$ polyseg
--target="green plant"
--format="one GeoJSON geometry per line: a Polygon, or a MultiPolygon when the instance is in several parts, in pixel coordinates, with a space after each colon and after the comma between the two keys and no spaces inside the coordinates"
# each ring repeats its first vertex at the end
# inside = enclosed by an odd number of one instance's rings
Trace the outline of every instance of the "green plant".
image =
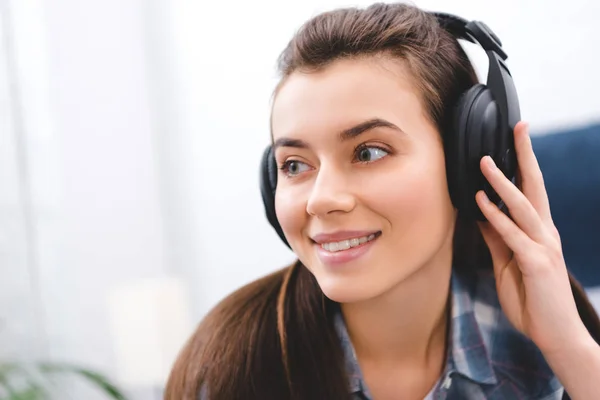
{"type": "Polygon", "coordinates": [[[0,365],[0,400],[45,400],[53,398],[53,391],[57,389],[52,381],[58,376],[71,375],[78,376],[85,379],[107,395],[107,398],[113,400],[126,400],[126,398],[119,389],[104,376],[97,372],[92,370],[68,364],[50,363],[41,363],[31,366],[18,363],[6,363],[0,365]]]}

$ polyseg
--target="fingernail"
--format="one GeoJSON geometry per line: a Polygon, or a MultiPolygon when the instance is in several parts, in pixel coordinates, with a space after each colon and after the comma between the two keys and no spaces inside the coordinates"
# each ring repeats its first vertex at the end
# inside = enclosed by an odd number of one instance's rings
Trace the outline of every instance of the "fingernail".
{"type": "Polygon", "coordinates": [[[492,169],[495,169],[496,167],[496,165],[492,158],[490,156],[486,156],[486,162],[488,166],[492,169]]]}
{"type": "Polygon", "coordinates": [[[482,191],[481,198],[484,203],[489,203],[490,201],[486,193],[482,191]]]}

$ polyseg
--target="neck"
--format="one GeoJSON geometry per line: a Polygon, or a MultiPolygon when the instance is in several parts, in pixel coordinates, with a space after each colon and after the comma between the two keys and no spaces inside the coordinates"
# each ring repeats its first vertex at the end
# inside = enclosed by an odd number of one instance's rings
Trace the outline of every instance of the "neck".
{"type": "Polygon", "coordinates": [[[342,305],[342,312],[357,356],[361,362],[380,365],[396,366],[401,365],[441,368],[445,359],[451,267],[451,254],[440,254],[391,290],[376,298],[363,302],[342,305]]]}

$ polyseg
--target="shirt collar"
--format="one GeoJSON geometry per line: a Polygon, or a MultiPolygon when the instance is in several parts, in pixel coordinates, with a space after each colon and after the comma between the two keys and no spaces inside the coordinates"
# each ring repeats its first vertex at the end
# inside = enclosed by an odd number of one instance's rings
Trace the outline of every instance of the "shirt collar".
{"type": "Polygon", "coordinates": [[[334,325],[342,347],[345,361],[346,372],[348,377],[350,393],[355,393],[364,389],[362,382],[363,380],[361,371],[355,353],[354,348],[351,342],[341,311],[338,309],[334,315],[334,325]]]}
{"type": "MultiPolygon", "coordinates": [[[[475,306],[473,298],[477,289],[472,280],[467,279],[453,272],[451,284],[451,320],[447,361],[444,376],[455,372],[479,384],[497,384],[497,380],[488,350],[489,344],[485,341],[475,313],[475,306]]],[[[334,314],[334,325],[342,346],[351,393],[365,390],[364,380],[340,309],[334,314]]],[[[497,309],[491,308],[479,310],[484,314],[494,313],[497,309]]],[[[483,314],[484,318],[493,316],[483,314]]]]}
{"type": "Polygon", "coordinates": [[[490,346],[490,335],[485,335],[480,324],[480,318],[489,321],[495,320],[496,314],[501,311],[496,307],[477,303],[474,299],[480,297],[476,291],[480,289],[476,283],[476,279],[471,279],[467,276],[461,274],[453,273],[451,287],[452,293],[450,337],[450,343],[447,368],[449,372],[455,371],[465,377],[479,384],[498,384],[489,352],[490,346]],[[478,309],[476,314],[476,306],[478,309]]]}

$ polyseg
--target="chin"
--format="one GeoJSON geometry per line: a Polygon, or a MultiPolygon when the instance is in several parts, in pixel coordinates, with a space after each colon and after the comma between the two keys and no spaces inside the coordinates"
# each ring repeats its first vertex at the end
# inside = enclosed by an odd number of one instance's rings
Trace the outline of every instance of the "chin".
{"type": "Polygon", "coordinates": [[[338,303],[352,303],[364,301],[377,297],[384,293],[389,288],[381,287],[376,287],[367,283],[364,278],[357,277],[321,276],[317,276],[317,281],[325,296],[331,300],[338,303]]]}

